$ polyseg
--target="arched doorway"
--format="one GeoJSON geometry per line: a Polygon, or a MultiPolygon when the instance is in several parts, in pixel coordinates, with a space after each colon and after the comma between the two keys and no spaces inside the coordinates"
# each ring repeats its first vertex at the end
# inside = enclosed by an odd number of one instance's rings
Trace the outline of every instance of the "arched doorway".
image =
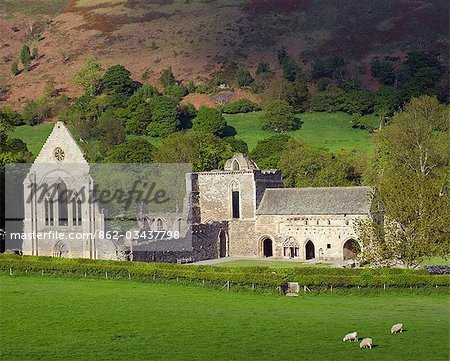
{"type": "Polygon", "coordinates": [[[55,245],[52,254],[53,257],[61,257],[65,258],[69,257],[69,251],[67,246],[64,242],[60,241],[55,245]]]}
{"type": "Polygon", "coordinates": [[[343,248],[343,260],[349,260],[354,259],[361,250],[360,247],[359,243],[355,240],[353,239],[349,239],[344,243],[343,248]]]}
{"type": "Polygon", "coordinates": [[[316,258],[315,257],[315,249],[314,245],[312,241],[308,240],[305,246],[305,257],[307,260],[316,258]]]}
{"type": "Polygon", "coordinates": [[[273,255],[273,244],[271,239],[270,238],[266,238],[262,240],[263,256],[266,257],[272,257],[273,255]]]}
{"type": "Polygon", "coordinates": [[[283,256],[287,258],[298,258],[300,255],[299,248],[300,248],[298,243],[297,242],[293,237],[290,237],[284,241],[283,244],[283,256]]]}
{"type": "Polygon", "coordinates": [[[226,257],[228,256],[227,247],[227,239],[226,232],[223,230],[221,230],[219,234],[219,248],[218,252],[219,258],[226,257]]]}
{"type": "Polygon", "coordinates": [[[319,251],[319,260],[324,260],[324,252],[323,248],[320,248],[319,251]]]}

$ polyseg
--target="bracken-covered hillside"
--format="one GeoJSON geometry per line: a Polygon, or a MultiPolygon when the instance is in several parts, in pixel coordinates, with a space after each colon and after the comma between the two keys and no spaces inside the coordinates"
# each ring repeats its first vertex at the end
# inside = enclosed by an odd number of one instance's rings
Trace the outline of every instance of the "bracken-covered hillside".
{"type": "Polygon", "coordinates": [[[260,60],[276,62],[276,49],[286,45],[292,55],[306,64],[313,59],[339,54],[365,68],[372,56],[377,54],[401,56],[410,50],[432,50],[442,55],[444,62],[448,60],[448,2],[444,0],[352,0],[340,1],[318,0],[78,0],[37,0],[32,2],[23,0],[0,0],[0,84],[2,91],[0,98],[18,104],[25,99],[40,95],[49,76],[53,77],[59,90],[70,95],[78,91],[72,84],[73,77],[88,55],[96,56],[105,67],[112,64],[121,63],[131,70],[135,79],[141,79],[144,72],[150,80],[156,80],[161,69],[172,66],[177,77],[184,80],[208,78],[218,69],[234,62],[254,68],[260,60]],[[24,71],[12,77],[11,66],[26,41],[38,48],[39,54],[30,71],[24,71]]]}

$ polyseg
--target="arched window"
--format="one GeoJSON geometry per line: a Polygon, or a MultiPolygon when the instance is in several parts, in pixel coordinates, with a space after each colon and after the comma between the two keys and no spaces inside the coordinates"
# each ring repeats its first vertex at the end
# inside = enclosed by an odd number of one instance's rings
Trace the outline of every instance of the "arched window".
{"type": "Polygon", "coordinates": [[[231,184],[231,193],[232,213],[232,219],[236,219],[240,218],[240,196],[239,187],[236,181],[231,184]]]}
{"type": "Polygon", "coordinates": [[[161,219],[157,219],[157,231],[162,231],[164,227],[163,222],[161,219]]]}
{"type": "Polygon", "coordinates": [[[54,214],[53,201],[50,196],[51,195],[47,195],[45,198],[44,202],[45,222],[45,226],[54,226],[54,214]]]}
{"type": "Polygon", "coordinates": [[[237,171],[240,170],[240,166],[239,162],[235,159],[232,164],[232,169],[233,171],[237,171]]]}
{"type": "Polygon", "coordinates": [[[72,200],[72,224],[75,226],[81,226],[82,224],[82,212],[81,201],[79,198],[75,198],[73,199],[72,200]]]}
{"type": "Polygon", "coordinates": [[[68,193],[67,188],[64,182],[59,182],[58,185],[58,225],[61,226],[68,226],[68,193]]]}
{"type": "Polygon", "coordinates": [[[182,222],[181,218],[180,218],[176,220],[174,226],[174,231],[181,232],[181,222],[182,222]]]}

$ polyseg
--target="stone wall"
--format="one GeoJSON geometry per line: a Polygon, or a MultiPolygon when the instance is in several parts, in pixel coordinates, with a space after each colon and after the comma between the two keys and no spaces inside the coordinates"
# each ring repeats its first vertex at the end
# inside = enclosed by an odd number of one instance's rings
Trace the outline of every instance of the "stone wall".
{"type": "Polygon", "coordinates": [[[343,259],[343,247],[345,242],[351,239],[357,240],[357,237],[354,226],[357,220],[365,218],[365,216],[357,215],[344,215],[278,216],[259,215],[255,224],[255,238],[262,239],[269,236],[274,242],[274,257],[284,257],[283,250],[283,241],[292,244],[297,244],[299,248],[299,259],[306,259],[305,245],[309,240],[313,243],[315,251],[315,258],[332,259],[343,259]]]}
{"type": "Polygon", "coordinates": [[[240,198],[240,217],[243,219],[253,219],[255,215],[255,185],[253,171],[214,171],[210,172],[198,173],[198,183],[200,216],[200,223],[205,223],[213,221],[231,220],[232,216],[232,190],[239,190],[240,198]]]}
{"type": "Polygon", "coordinates": [[[183,251],[178,250],[174,251],[169,250],[165,251],[147,251],[139,249],[139,247],[134,247],[133,252],[133,261],[150,262],[162,262],[175,263],[180,259],[186,259],[190,258],[193,262],[204,260],[218,258],[219,235],[222,230],[228,235],[228,227],[227,222],[213,222],[215,223],[203,224],[197,224],[192,226],[192,244],[190,241],[186,241],[186,246],[190,245],[183,251]]]}

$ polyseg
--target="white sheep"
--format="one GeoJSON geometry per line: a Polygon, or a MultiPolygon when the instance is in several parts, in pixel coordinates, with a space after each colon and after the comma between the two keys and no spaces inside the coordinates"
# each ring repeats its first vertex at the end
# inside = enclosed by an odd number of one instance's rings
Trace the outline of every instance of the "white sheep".
{"type": "Polygon", "coordinates": [[[353,333],[349,333],[344,336],[343,340],[344,342],[346,341],[355,342],[353,341],[358,341],[358,337],[357,332],[351,332],[353,333]]]}
{"type": "Polygon", "coordinates": [[[399,323],[398,324],[394,324],[391,329],[391,334],[401,332],[403,331],[403,324],[399,323]]]}
{"type": "Polygon", "coordinates": [[[367,348],[371,349],[372,347],[372,339],[370,338],[364,338],[361,342],[359,346],[361,347],[359,348],[367,348]]]}

